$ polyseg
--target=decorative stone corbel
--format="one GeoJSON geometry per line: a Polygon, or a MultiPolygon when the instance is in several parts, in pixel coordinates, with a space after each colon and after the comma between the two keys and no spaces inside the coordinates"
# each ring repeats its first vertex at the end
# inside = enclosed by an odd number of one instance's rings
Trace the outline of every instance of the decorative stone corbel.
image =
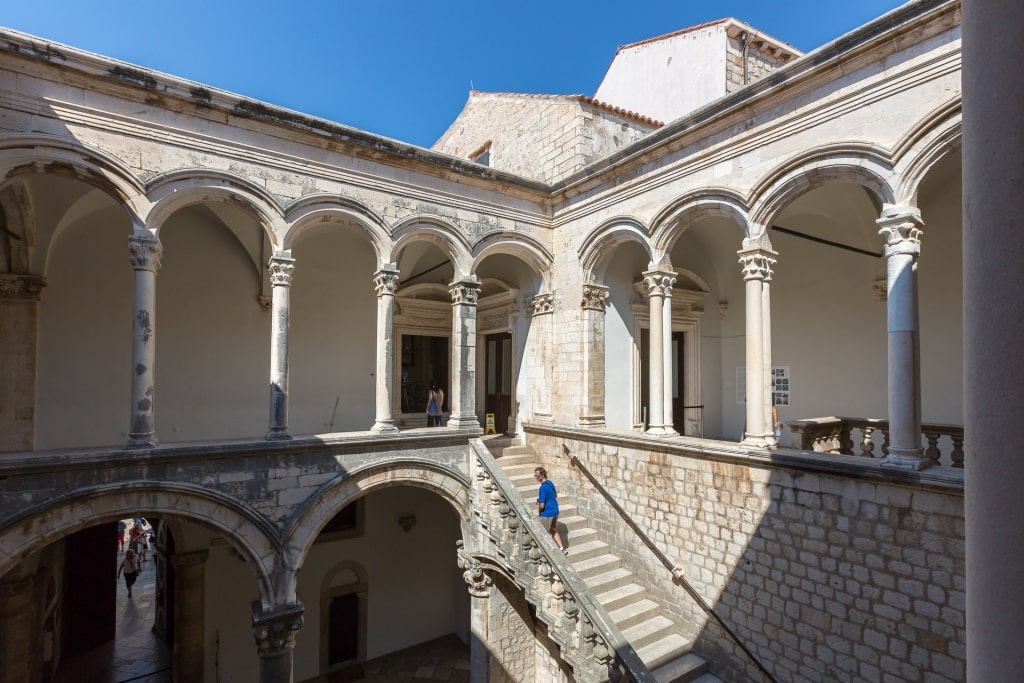
{"type": "Polygon", "coordinates": [[[253,601],[253,632],[260,657],[268,658],[278,656],[290,652],[294,647],[296,635],[304,623],[303,615],[304,609],[301,605],[291,606],[275,612],[263,613],[262,608],[259,601],[253,601]]]}
{"type": "Polygon", "coordinates": [[[0,299],[10,299],[28,301],[39,301],[41,291],[46,285],[46,279],[40,276],[21,274],[0,274],[0,299]]]}
{"type": "Polygon", "coordinates": [[[457,566],[463,570],[463,578],[467,585],[470,596],[481,598],[489,597],[493,580],[483,571],[481,563],[464,550],[464,542],[460,539],[457,543],[457,566]]]}

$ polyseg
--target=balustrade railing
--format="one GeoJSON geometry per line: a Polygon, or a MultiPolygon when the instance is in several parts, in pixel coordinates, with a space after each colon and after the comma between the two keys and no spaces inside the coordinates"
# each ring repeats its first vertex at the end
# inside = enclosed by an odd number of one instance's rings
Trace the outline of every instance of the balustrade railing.
{"type": "Polygon", "coordinates": [[[575,680],[581,683],[601,683],[624,680],[636,683],[656,683],[655,678],[565,557],[557,549],[511,481],[481,442],[474,439],[471,443],[471,510],[475,527],[470,537],[475,547],[459,549],[459,562],[472,589],[483,582],[483,566],[487,563],[500,564],[523,590],[527,601],[535,607],[536,615],[548,626],[548,635],[561,647],[561,657],[573,668],[575,680]]]}
{"type": "MultiPolygon", "coordinates": [[[[888,454],[889,436],[889,424],[887,420],[870,418],[824,417],[786,422],[793,435],[792,445],[803,450],[878,458],[888,454]]],[[[943,424],[922,424],[922,447],[933,465],[962,468],[964,457],[963,447],[964,431],[962,426],[943,424]]]]}

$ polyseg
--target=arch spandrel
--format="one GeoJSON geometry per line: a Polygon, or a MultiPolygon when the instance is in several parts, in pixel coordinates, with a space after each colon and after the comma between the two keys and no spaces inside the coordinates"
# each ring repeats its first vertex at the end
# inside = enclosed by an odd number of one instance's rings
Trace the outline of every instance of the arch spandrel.
{"type": "Polygon", "coordinates": [[[80,489],[24,510],[0,523],[0,577],[34,552],[77,531],[130,516],[172,517],[183,518],[219,532],[244,557],[254,573],[261,600],[265,606],[275,604],[273,585],[277,556],[277,532],[269,522],[257,512],[229,495],[192,485],[166,482],[149,482],[119,483],[80,489]]]}
{"type": "MultiPolygon", "coordinates": [[[[751,228],[763,231],[771,226],[775,218],[788,204],[801,195],[817,187],[830,183],[848,183],[862,186],[877,198],[879,206],[894,203],[896,194],[893,188],[894,175],[888,152],[878,146],[864,143],[850,143],[824,146],[785,162],[752,189],[749,200],[751,228]]],[[[752,231],[747,236],[748,240],[757,240],[761,235],[752,231]]]]}
{"type": "Polygon", "coordinates": [[[354,226],[366,237],[374,252],[377,263],[386,263],[391,247],[390,230],[383,218],[367,206],[354,200],[336,195],[309,195],[294,202],[286,209],[285,218],[287,226],[282,240],[283,250],[290,250],[303,235],[313,227],[325,223],[341,223],[354,226]]]}
{"type": "Polygon", "coordinates": [[[424,241],[434,244],[452,261],[455,273],[455,281],[471,275],[473,262],[470,245],[463,232],[456,226],[439,217],[431,215],[417,214],[403,219],[394,225],[391,235],[392,242],[390,254],[386,262],[399,263],[399,257],[403,249],[413,242],[424,241]]]}
{"type": "Polygon", "coordinates": [[[695,191],[681,197],[664,208],[655,218],[652,224],[652,237],[654,256],[651,261],[660,261],[670,254],[676,242],[691,225],[705,218],[714,217],[724,218],[735,224],[741,237],[749,236],[749,222],[746,203],[739,193],[725,188],[709,188],[695,191]]]}
{"type": "Polygon", "coordinates": [[[646,253],[649,261],[654,261],[654,251],[651,243],[649,228],[639,219],[632,216],[620,216],[605,221],[586,236],[578,251],[582,281],[587,282],[598,282],[603,279],[600,272],[605,266],[618,246],[630,242],[638,244],[646,253]]]}

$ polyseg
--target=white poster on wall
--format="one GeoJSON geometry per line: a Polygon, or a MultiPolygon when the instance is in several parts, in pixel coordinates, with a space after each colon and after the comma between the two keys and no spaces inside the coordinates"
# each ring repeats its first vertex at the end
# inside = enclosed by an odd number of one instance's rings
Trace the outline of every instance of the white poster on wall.
{"type": "MultiPolygon", "coordinates": [[[[791,387],[789,366],[773,366],[771,373],[771,388],[774,405],[785,406],[790,405],[790,397],[791,387]]],[[[736,367],[736,404],[744,404],[746,400],[746,372],[745,367],[736,367]]]]}

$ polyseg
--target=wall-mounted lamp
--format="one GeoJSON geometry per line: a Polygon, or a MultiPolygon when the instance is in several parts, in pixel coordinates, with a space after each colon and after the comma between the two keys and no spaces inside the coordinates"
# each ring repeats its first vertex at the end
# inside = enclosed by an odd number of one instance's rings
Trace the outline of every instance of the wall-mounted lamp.
{"type": "Polygon", "coordinates": [[[404,531],[408,532],[415,526],[417,519],[414,514],[409,514],[398,517],[398,524],[404,531]]]}

